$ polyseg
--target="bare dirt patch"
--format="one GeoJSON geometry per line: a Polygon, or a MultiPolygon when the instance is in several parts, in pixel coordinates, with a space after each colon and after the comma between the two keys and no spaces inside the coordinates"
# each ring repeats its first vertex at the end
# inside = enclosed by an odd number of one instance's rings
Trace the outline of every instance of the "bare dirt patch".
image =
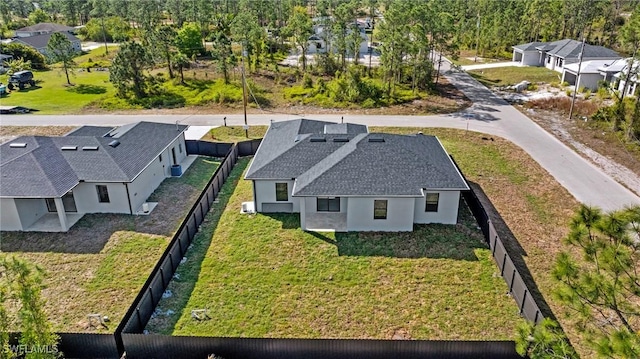
{"type": "Polygon", "coordinates": [[[0,144],[20,136],[62,136],[76,127],[71,126],[0,126],[0,144]]]}

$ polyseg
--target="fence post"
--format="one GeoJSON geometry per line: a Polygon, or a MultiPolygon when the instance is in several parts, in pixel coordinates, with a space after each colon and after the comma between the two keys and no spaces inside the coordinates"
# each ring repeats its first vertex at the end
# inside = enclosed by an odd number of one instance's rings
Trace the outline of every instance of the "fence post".
{"type": "Polygon", "coordinates": [[[152,306],[155,301],[153,295],[153,293],[152,286],[149,286],[148,291],[150,295],[152,306]]]}
{"type": "Polygon", "coordinates": [[[514,269],[512,273],[512,277],[511,279],[509,291],[512,292],[513,290],[513,286],[515,278],[515,276],[516,272],[517,272],[515,268],[514,269]]]}
{"type": "Polygon", "coordinates": [[[520,308],[520,314],[524,313],[523,312],[525,302],[527,298],[528,291],[529,290],[525,289],[522,302],[520,308]]]}
{"type": "MultiPolygon", "coordinates": [[[[172,270],[173,272],[175,269],[174,264],[172,256],[172,254],[173,253],[169,252],[169,255],[168,255],[172,270]]],[[[178,238],[178,242],[180,242],[179,236],[178,238]]]]}
{"type": "Polygon", "coordinates": [[[493,250],[492,251],[492,255],[495,259],[495,254],[498,238],[497,234],[494,238],[493,250]]]}
{"type": "Polygon", "coordinates": [[[164,288],[165,284],[165,280],[163,268],[161,266],[160,271],[160,273],[163,286],[164,288]]]}
{"type": "Polygon", "coordinates": [[[138,326],[140,329],[140,330],[144,329],[142,327],[142,321],[140,317],[140,311],[138,306],[136,309],[136,313],[138,321],[138,326]]]}
{"type": "Polygon", "coordinates": [[[503,257],[503,259],[501,269],[501,276],[505,277],[504,276],[504,271],[506,263],[507,256],[506,249],[503,257]]]}

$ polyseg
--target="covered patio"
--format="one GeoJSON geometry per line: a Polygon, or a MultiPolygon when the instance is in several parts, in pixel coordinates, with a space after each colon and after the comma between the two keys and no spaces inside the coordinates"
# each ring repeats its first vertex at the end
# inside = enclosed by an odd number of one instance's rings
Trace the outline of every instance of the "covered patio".
{"type": "Polygon", "coordinates": [[[309,231],[326,232],[347,232],[347,212],[314,212],[312,213],[306,213],[305,218],[305,230],[309,231]]]}
{"type": "Polygon", "coordinates": [[[38,219],[37,221],[24,230],[27,231],[52,232],[66,232],[70,228],[84,216],[84,214],[72,213],[65,213],[67,228],[63,229],[58,213],[47,213],[38,219]]]}

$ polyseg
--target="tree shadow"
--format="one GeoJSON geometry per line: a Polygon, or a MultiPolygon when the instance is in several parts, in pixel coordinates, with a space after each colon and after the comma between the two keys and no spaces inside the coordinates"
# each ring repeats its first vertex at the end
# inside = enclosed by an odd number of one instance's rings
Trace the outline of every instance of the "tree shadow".
{"type": "Polygon", "coordinates": [[[555,320],[557,320],[553,312],[540,291],[526,263],[524,258],[528,255],[511,230],[492,203],[486,195],[479,184],[469,181],[469,185],[475,193],[488,215],[509,256],[528,289],[538,306],[543,316],[555,320]]]}
{"type": "Polygon", "coordinates": [[[80,84],[71,87],[66,90],[66,91],[75,93],[80,94],[103,94],[107,92],[107,90],[105,86],[92,85],[86,84],[80,84]]]}

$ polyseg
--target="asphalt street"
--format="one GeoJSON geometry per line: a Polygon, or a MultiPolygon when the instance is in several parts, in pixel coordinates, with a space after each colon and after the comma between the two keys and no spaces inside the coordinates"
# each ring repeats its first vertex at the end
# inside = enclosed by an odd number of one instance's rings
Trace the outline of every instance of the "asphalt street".
{"type": "MultiPolygon", "coordinates": [[[[464,72],[455,72],[444,75],[474,102],[473,106],[462,112],[446,115],[424,116],[381,116],[338,114],[332,115],[300,114],[296,115],[271,113],[248,115],[248,125],[265,125],[273,121],[280,121],[302,117],[337,122],[343,121],[374,126],[402,126],[441,127],[466,129],[506,138],[525,150],[580,202],[601,207],[605,210],[619,209],[627,205],[640,204],[640,198],[614,180],[547,132],[505,101],[499,98],[481,84],[464,72]]],[[[172,115],[26,115],[4,115],[0,117],[0,125],[120,125],[137,121],[151,121],[202,126],[221,126],[226,116],[228,125],[240,125],[244,123],[243,114],[172,115]]],[[[443,63],[443,72],[448,70],[448,63],[443,63]]]]}

